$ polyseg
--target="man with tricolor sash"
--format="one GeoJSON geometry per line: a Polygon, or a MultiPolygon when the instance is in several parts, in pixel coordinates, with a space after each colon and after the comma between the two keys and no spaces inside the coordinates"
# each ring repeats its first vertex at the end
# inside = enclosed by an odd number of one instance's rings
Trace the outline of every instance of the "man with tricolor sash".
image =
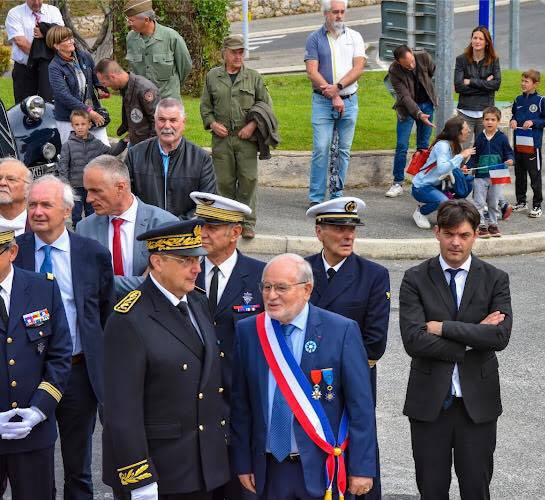
{"type": "Polygon", "coordinates": [[[370,385],[368,359],[357,322],[308,304],[314,283],[311,265],[295,254],[283,254],[272,259],[264,269],[261,283],[265,312],[237,323],[231,408],[231,443],[233,450],[233,467],[243,485],[261,498],[278,500],[296,498],[301,500],[341,498],[367,493],[372,487],[376,469],[376,434],[373,399],[370,385]]]}

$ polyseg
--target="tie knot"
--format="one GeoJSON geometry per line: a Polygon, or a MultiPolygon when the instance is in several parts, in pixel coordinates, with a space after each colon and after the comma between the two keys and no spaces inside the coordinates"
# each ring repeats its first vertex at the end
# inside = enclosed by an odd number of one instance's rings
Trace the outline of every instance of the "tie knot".
{"type": "Polygon", "coordinates": [[[450,274],[451,278],[451,279],[455,278],[457,274],[461,271],[463,270],[461,269],[446,269],[446,271],[450,274]]]}
{"type": "Polygon", "coordinates": [[[282,327],[283,332],[285,337],[289,337],[292,334],[296,327],[294,325],[290,324],[283,324],[282,327]]]}
{"type": "Polygon", "coordinates": [[[188,304],[184,301],[180,301],[176,307],[186,316],[190,315],[189,314],[188,304]]]}
{"type": "Polygon", "coordinates": [[[335,275],[336,274],[336,270],[334,268],[330,267],[327,271],[328,279],[331,280],[335,275]]]}
{"type": "Polygon", "coordinates": [[[124,219],[120,218],[114,218],[112,219],[112,223],[114,227],[114,228],[118,228],[124,223],[124,219]]]}
{"type": "Polygon", "coordinates": [[[219,271],[219,267],[218,266],[214,266],[212,269],[212,271],[213,275],[217,275],[219,271]]]}
{"type": "Polygon", "coordinates": [[[52,249],[51,245],[45,245],[44,247],[43,245],[43,250],[46,257],[49,257],[51,253],[52,249]]]}

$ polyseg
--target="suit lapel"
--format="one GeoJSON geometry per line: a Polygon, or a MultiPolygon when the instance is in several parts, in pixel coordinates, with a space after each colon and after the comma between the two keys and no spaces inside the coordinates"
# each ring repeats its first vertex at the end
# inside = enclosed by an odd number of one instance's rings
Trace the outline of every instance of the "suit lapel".
{"type": "Polygon", "coordinates": [[[34,272],[35,270],[35,238],[34,233],[28,233],[20,242],[20,250],[19,250],[21,257],[21,268],[34,272]]]}
{"type": "Polygon", "coordinates": [[[109,216],[97,216],[98,223],[97,232],[97,238],[98,242],[104,246],[104,247],[109,248],[109,241],[108,237],[109,229],[109,216]]]}
{"type": "Polygon", "coordinates": [[[136,271],[139,269],[144,269],[147,265],[148,253],[145,241],[139,241],[135,238],[148,230],[149,213],[142,201],[138,199],[137,209],[134,232],[133,249],[133,275],[140,274],[136,271]]]}
{"type": "Polygon", "coordinates": [[[476,284],[480,282],[481,276],[481,261],[474,256],[472,256],[471,266],[465,282],[464,289],[458,313],[458,316],[464,312],[466,308],[468,308],[471,303],[472,297],[477,287],[476,284]]]}
{"type": "Polygon", "coordinates": [[[440,296],[449,312],[449,314],[453,319],[453,313],[455,309],[454,301],[439,261],[438,256],[430,261],[429,268],[429,272],[430,278],[440,296]]]}
{"type": "Polygon", "coordinates": [[[23,315],[33,311],[28,310],[28,306],[32,295],[27,291],[28,283],[24,277],[16,267],[14,267],[14,275],[10,300],[8,327],[8,334],[13,334],[23,315]]]}
{"type": "Polygon", "coordinates": [[[313,341],[316,345],[316,350],[313,352],[308,352],[303,346],[303,349],[300,366],[305,376],[310,380],[310,371],[315,368],[316,351],[320,348],[322,337],[322,333],[321,322],[314,307],[309,303],[309,312],[304,342],[305,346],[309,341],[313,341]]]}
{"type": "Polygon", "coordinates": [[[235,302],[236,297],[240,295],[246,287],[246,278],[248,274],[247,272],[243,270],[243,257],[239,252],[238,254],[237,261],[220,299],[215,314],[216,316],[235,302]]]}
{"type": "Polygon", "coordinates": [[[189,306],[196,320],[203,339],[204,347],[204,365],[201,378],[200,385],[201,388],[205,387],[208,382],[214,360],[214,356],[216,353],[214,346],[215,333],[210,323],[206,318],[209,312],[203,309],[202,305],[199,301],[195,300],[194,295],[191,293],[187,295],[189,306]]]}
{"type": "MultiPolygon", "coordinates": [[[[346,290],[351,287],[356,276],[356,266],[354,254],[351,254],[347,259],[333,278],[326,286],[320,298],[316,304],[319,307],[326,309],[328,305],[332,302],[346,290]]],[[[323,264],[321,265],[323,278],[320,279],[321,282],[325,278],[327,283],[327,278],[323,264]]],[[[319,268],[315,270],[318,272],[319,268]]]]}
{"type": "Polygon", "coordinates": [[[73,233],[69,232],[71,270],[73,291],[76,305],[77,317],[80,318],[84,318],[84,286],[85,280],[83,271],[86,267],[84,263],[85,258],[84,253],[84,249],[73,233]],[[79,261],[83,256],[83,262],[79,261]],[[74,286],[77,282],[78,286],[74,286]]]}

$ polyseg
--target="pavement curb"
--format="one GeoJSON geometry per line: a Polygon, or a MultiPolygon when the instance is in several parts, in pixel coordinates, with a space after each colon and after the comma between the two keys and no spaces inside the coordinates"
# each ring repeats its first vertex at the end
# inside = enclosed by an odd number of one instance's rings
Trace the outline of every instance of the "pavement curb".
{"type": "MultiPolygon", "coordinates": [[[[355,244],[355,252],[363,256],[374,259],[400,260],[411,259],[424,259],[436,256],[439,250],[437,239],[432,238],[388,239],[365,239],[357,238],[355,244]]],[[[495,257],[509,255],[517,255],[541,252],[545,252],[545,232],[537,232],[503,236],[501,238],[481,239],[477,240],[474,247],[474,253],[479,256],[486,257],[495,257]]],[[[240,240],[238,248],[247,253],[274,255],[290,252],[302,255],[308,255],[319,252],[322,247],[318,240],[314,237],[294,236],[258,235],[252,240],[240,240]]]]}

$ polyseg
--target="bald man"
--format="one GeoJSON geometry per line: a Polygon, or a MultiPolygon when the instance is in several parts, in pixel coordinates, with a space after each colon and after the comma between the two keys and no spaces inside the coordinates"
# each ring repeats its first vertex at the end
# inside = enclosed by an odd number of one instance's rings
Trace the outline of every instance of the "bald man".
{"type": "Polygon", "coordinates": [[[16,237],[29,229],[27,219],[26,203],[30,184],[32,180],[32,174],[24,164],[18,160],[11,158],[0,158],[0,231],[14,230],[16,237]]]}
{"type": "Polygon", "coordinates": [[[156,85],[144,77],[133,73],[127,73],[114,59],[101,59],[95,69],[98,78],[102,85],[120,91],[122,98],[122,123],[116,132],[120,136],[128,131],[131,146],[156,135],[154,125],[154,112],[159,100],[159,91],[156,85]]]}

